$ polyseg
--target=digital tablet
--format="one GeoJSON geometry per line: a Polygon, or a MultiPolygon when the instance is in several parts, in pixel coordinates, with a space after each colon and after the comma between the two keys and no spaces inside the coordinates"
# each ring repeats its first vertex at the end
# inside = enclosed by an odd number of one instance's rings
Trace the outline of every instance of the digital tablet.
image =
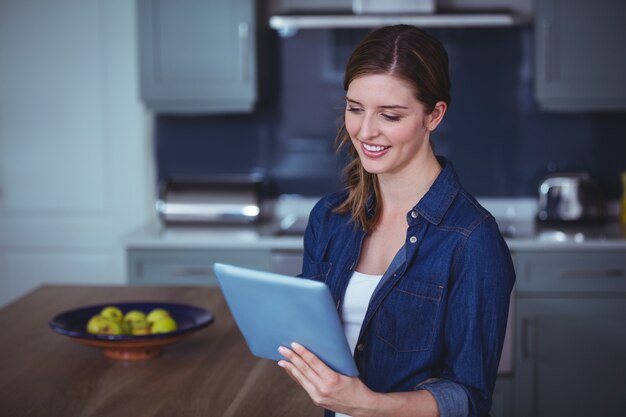
{"type": "Polygon", "coordinates": [[[279,346],[290,347],[292,342],[297,342],[311,351],[336,372],[349,376],[357,376],[358,372],[329,289],[324,283],[307,279],[216,263],[214,269],[220,286],[233,316],[251,351],[255,356],[275,360],[286,359],[276,351],[279,346]]]}

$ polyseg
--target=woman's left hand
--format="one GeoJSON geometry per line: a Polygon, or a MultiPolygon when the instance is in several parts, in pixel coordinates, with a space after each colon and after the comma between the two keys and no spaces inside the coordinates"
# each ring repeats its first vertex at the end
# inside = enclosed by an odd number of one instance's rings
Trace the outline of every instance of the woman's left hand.
{"type": "Polygon", "coordinates": [[[349,377],[335,372],[311,352],[298,343],[292,343],[291,349],[282,346],[277,350],[288,360],[279,360],[278,365],[284,368],[291,377],[306,390],[313,402],[317,405],[334,411],[352,415],[356,414],[365,405],[369,403],[368,399],[375,395],[358,377],[349,377]]]}

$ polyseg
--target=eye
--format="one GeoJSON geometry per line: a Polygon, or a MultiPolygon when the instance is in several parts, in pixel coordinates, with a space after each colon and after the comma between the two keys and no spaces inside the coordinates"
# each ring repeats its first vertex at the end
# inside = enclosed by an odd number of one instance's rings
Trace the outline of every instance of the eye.
{"type": "Polygon", "coordinates": [[[347,106],[346,110],[347,112],[356,113],[360,112],[362,109],[357,107],[347,106]]]}
{"type": "Polygon", "coordinates": [[[382,116],[385,120],[392,122],[396,122],[400,120],[400,118],[399,116],[391,115],[383,113],[382,116]]]}

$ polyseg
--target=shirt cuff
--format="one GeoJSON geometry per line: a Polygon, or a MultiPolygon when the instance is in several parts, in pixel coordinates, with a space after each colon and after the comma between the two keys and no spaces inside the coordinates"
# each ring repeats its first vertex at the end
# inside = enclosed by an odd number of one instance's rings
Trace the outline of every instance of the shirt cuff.
{"type": "Polygon", "coordinates": [[[435,379],[437,380],[428,381],[416,388],[419,390],[427,390],[433,395],[438,405],[440,417],[467,417],[469,412],[469,403],[468,396],[464,389],[458,383],[443,379],[435,379]]]}

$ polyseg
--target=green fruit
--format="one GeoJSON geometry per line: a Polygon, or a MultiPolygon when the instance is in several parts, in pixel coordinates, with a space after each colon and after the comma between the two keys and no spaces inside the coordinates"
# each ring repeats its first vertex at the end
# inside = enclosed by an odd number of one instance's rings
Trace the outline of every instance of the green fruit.
{"type": "Polygon", "coordinates": [[[167,333],[177,330],[177,324],[175,320],[169,316],[160,319],[156,321],[152,324],[151,331],[152,334],[167,333]]]}
{"type": "Polygon", "coordinates": [[[140,320],[135,322],[131,323],[131,329],[132,327],[131,333],[134,335],[145,335],[150,334],[150,325],[147,321],[143,320],[143,321],[140,320]]]}
{"type": "Polygon", "coordinates": [[[147,335],[151,334],[151,330],[148,324],[144,327],[136,327],[132,329],[132,335],[139,336],[143,335],[147,335]]]}
{"type": "Polygon", "coordinates": [[[88,333],[95,334],[118,335],[123,333],[122,328],[120,323],[111,320],[101,315],[94,316],[88,321],[86,329],[88,333]]]}
{"type": "Polygon", "coordinates": [[[145,322],[147,321],[145,313],[139,310],[129,310],[124,316],[123,321],[132,324],[138,322],[145,322]]]}
{"type": "Polygon", "coordinates": [[[109,319],[115,322],[121,322],[123,318],[123,314],[121,310],[117,307],[113,306],[108,306],[104,308],[103,308],[100,314],[100,315],[109,319]]]}
{"type": "Polygon", "coordinates": [[[157,308],[150,311],[147,316],[146,319],[151,324],[156,322],[157,321],[166,317],[170,317],[170,315],[168,311],[162,308],[157,308]]]}
{"type": "Polygon", "coordinates": [[[130,323],[126,322],[121,322],[120,325],[122,332],[122,334],[126,334],[128,335],[132,334],[132,327],[130,323]]]}

